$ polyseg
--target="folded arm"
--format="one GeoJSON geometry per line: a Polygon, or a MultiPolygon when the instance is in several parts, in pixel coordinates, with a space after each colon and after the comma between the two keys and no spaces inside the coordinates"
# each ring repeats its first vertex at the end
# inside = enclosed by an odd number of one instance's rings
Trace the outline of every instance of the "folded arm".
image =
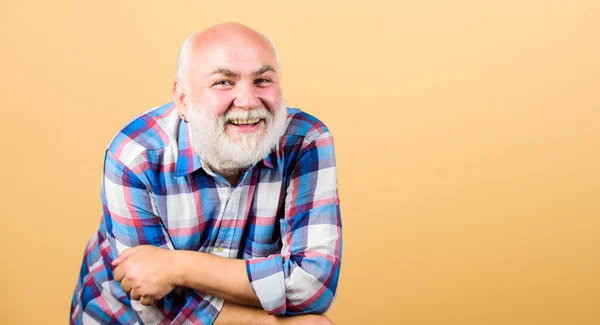
{"type": "Polygon", "coordinates": [[[262,309],[225,302],[225,303],[219,315],[215,321],[214,325],[331,325],[333,324],[325,315],[305,315],[285,317],[278,317],[268,314],[262,309]]]}
{"type": "MultiPolygon", "coordinates": [[[[332,135],[326,132],[304,142],[290,179],[286,197],[285,215],[280,224],[282,243],[281,253],[246,261],[224,258],[198,252],[167,250],[145,247],[125,251],[129,246],[150,245],[172,249],[167,233],[159,218],[151,213],[150,199],[143,197],[145,189],[135,173],[116,163],[121,175],[120,180],[130,193],[122,195],[126,202],[116,202],[129,207],[130,217],[123,220],[114,214],[113,219],[120,221],[114,247],[118,247],[118,254],[125,252],[113,262],[115,277],[133,297],[148,305],[176,286],[194,289],[195,296],[188,299],[221,303],[225,300],[236,304],[261,307],[271,315],[294,315],[326,312],[334,301],[341,260],[341,225],[332,135]],[[156,263],[165,267],[147,267],[148,263],[156,263]],[[125,272],[130,267],[138,270],[125,272]],[[215,296],[223,300],[215,301],[215,296]]],[[[174,315],[167,310],[165,315],[174,315]]]]}
{"type": "Polygon", "coordinates": [[[314,130],[308,134],[318,134],[311,138],[306,137],[290,178],[286,196],[285,215],[280,224],[282,244],[281,253],[264,258],[251,259],[247,261],[246,269],[251,286],[258,297],[263,307],[269,314],[280,315],[295,315],[311,313],[325,313],[331,306],[334,300],[340,269],[342,241],[342,230],[338,196],[333,140],[329,132],[320,133],[314,130]]]}

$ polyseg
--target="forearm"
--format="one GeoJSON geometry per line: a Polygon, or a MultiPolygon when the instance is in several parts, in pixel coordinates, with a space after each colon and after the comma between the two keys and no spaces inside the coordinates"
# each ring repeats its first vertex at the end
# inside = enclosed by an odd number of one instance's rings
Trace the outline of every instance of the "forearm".
{"type": "Polygon", "coordinates": [[[268,314],[263,309],[246,306],[238,305],[231,303],[225,302],[217,318],[214,323],[216,325],[290,325],[334,325],[325,315],[307,315],[284,317],[278,317],[268,314]]]}
{"type": "Polygon", "coordinates": [[[222,298],[226,301],[247,306],[261,307],[260,301],[252,289],[249,282],[246,270],[246,262],[243,260],[224,258],[205,253],[186,251],[175,251],[176,281],[177,285],[189,288],[214,296],[222,298]]]}
{"type": "Polygon", "coordinates": [[[263,310],[259,308],[234,304],[234,303],[225,302],[217,318],[214,323],[214,325],[240,325],[247,324],[249,325],[258,324],[262,325],[277,324],[277,320],[276,316],[270,315],[263,310]]]}

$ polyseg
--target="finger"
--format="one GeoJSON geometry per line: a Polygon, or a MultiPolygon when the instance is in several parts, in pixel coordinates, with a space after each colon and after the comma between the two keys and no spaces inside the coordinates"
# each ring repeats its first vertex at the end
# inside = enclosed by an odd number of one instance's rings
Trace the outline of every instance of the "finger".
{"type": "Polygon", "coordinates": [[[113,272],[113,276],[116,281],[121,282],[123,279],[125,275],[124,267],[120,266],[119,266],[115,268],[113,272]]]}
{"type": "Polygon", "coordinates": [[[153,304],[155,302],[153,298],[146,296],[142,296],[140,300],[140,302],[142,305],[149,306],[153,304]]]}
{"type": "Polygon", "coordinates": [[[116,266],[124,261],[129,257],[131,256],[144,247],[143,245],[141,246],[137,246],[127,249],[120,254],[111,264],[114,266],[116,266]]]}
{"type": "Polygon", "coordinates": [[[125,291],[128,295],[132,289],[131,285],[128,280],[128,279],[125,278],[120,284],[123,291],[125,291]]]}
{"type": "Polygon", "coordinates": [[[130,292],[130,298],[133,300],[140,300],[141,296],[135,289],[132,289],[130,292]]]}

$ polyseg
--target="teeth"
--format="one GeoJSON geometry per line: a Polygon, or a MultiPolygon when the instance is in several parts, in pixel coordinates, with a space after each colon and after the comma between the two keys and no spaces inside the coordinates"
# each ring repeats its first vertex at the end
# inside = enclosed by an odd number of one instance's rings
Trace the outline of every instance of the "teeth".
{"type": "Polygon", "coordinates": [[[235,119],[231,120],[231,123],[238,125],[242,124],[254,124],[260,121],[261,120],[257,118],[255,119],[249,119],[251,120],[243,119],[235,119]]]}

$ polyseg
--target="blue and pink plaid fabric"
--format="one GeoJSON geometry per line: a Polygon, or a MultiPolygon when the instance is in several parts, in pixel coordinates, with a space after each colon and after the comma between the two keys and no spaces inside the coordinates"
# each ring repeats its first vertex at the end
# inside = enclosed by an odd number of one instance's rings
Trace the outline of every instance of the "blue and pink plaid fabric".
{"type": "Polygon", "coordinates": [[[247,260],[248,278],[264,309],[270,314],[287,315],[325,312],[334,300],[340,270],[342,235],[332,134],[322,122],[298,109],[288,108],[287,129],[275,150],[264,159],[247,170],[235,187],[202,163],[192,147],[188,124],[181,121],[174,105],[170,103],[146,112],[129,123],[113,140],[106,151],[102,189],[103,215],[99,229],[90,240],[86,248],[81,270],[71,304],[71,323],[134,324],[212,324],[223,305],[223,299],[185,288],[178,288],[152,306],[147,307],[129,298],[113,278],[113,270],[110,263],[125,249],[138,245],[155,245],[163,248],[204,252],[224,257],[247,260]]]}

